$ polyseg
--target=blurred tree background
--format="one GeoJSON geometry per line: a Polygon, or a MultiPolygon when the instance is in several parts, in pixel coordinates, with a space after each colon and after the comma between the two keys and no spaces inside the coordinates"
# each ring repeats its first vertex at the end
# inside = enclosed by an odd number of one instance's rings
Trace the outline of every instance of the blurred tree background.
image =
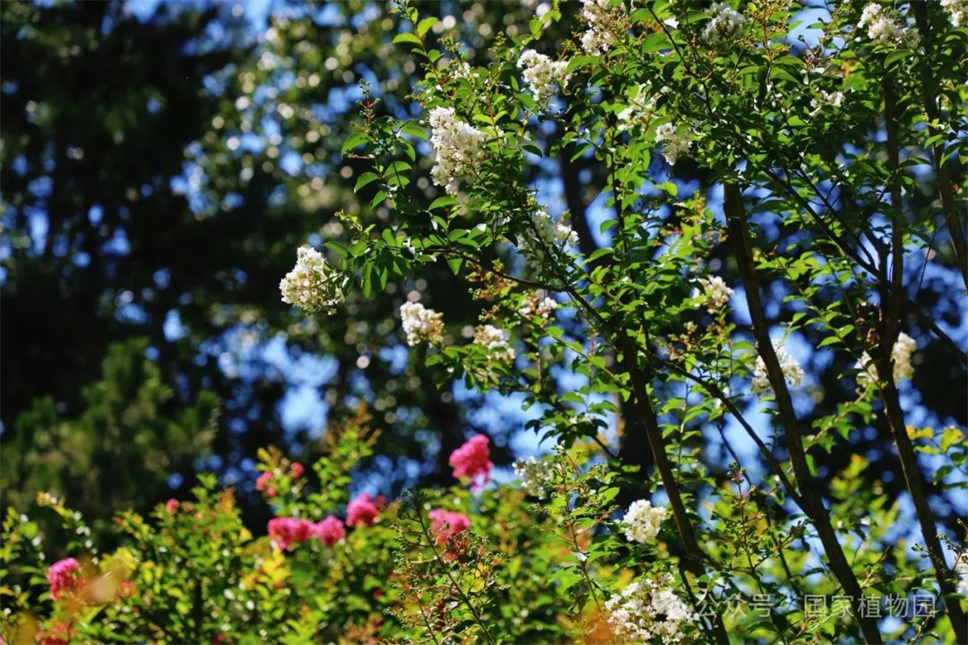
{"type": "MultiPolygon", "coordinates": [[[[515,401],[481,396],[460,386],[440,388],[400,331],[397,310],[410,297],[443,312],[449,335],[470,335],[482,306],[444,264],[368,297],[355,292],[335,315],[308,320],[281,303],[277,284],[295,262],[297,246],[347,238],[340,210],[366,219],[395,217],[386,207],[370,208],[368,189],[352,191],[369,162],[341,155],[342,142],[354,131],[366,83],[379,113],[420,120],[424,114],[412,92],[420,77],[420,59],[391,43],[401,26],[383,3],[349,0],[290,3],[274,0],[265,3],[0,2],[0,181],[2,185],[2,381],[0,391],[2,504],[25,508],[40,490],[52,491],[105,527],[113,513],[130,506],[140,511],[189,489],[199,471],[214,471],[237,488],[249,525],[262,526],[269,513],[253,493],[255,450],[273,443],[308,463],[318,452],[326,423],[365,402],[383,429],[375,458],[356,474],[359,485],[394,496],[405,486],[450,481],[446,458],[474,430],[492,436],[498,464],[508,464],[527,417],[515,401]]],[[[910,334],[919,341],[918,368],[905,400],[922,425],[966,424],[966,366],[927,332],[930,319],[963,346],[968,334],[954,263],[923,277],[909,313],[910,334]]],[[[459,31],[473,47],[459,52],[471,65],[487,62],[492,41],[526,34],[531,17],[550,8],[539,0],[461,1],[419,2],[420,12],[442,18],[431,33],[444,44],[459,31]]],[[[586,256],[597,248],[599,223],[610,216],[598,200],[604,173],[589,153],[534,166],[532,181],[553,212],[568,211],[586,256]]],[[[884,426],[858,427],[843,438],[842,463],[820,464],[820,476],[842,470],[854,453],[865,454],[876,466],[865,473],[899,496],[904,484],[884,426]]],[[[800,362],[812,376],[810,419],[830,414],[854,393],[852,380],[839,378],[849,367],[811,350],[820,340],[806,338],[800,362]]],[[[649,468],[636,416],[625,409],[613,425],[623,461],[649,468]]],[[[717,201],[717,188],[683,161],[674,170],[683,198],[694,192],[717,201]]],[[[429,147],[420,144],[416,161],[422,176],[407,187],[431,200],[444,192],[431,183],[429,147]]],[[[541,37],[550,54],[559,51],[575,24],[578,5],[541,37]]],[[[711,260],[731,286],[739,282],[725,241],[711,260]]],[[[938,512],[950,522],[968,508],[935,489],[938,512]]],[[[767,287],[774,324],[791,319],[781,291],[767,287]]],[[[931,212],[931,175],[925,175],[925,196],[909,195],[913,212],[931,212]]],[[[716,431],[698,437],[726,456],[716,431]]],[[[951,257],[946,231],[936,245],[941,259],[951,257]]],[[[558,135],[552,127],[535,143],[544,149],[558,135]]],[[[563,389],[570,386],[566,369],[556,374],[563,389]]]]}

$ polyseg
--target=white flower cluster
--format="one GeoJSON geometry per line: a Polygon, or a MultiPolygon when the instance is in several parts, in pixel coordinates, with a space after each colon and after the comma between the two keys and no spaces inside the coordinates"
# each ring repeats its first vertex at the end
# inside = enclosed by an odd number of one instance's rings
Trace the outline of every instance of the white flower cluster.
{"type": "Polygon", "coordinates": [[[456,118],[454,108],[437,107],[430,110],[429,121],[432,128],[431,142],[436,152],[436,162],[431,172],[435,185],[444,186],[448,193],[455,194],[457,190],[457,179],[471,175],[476,167],[483,159],[485,155],[484,146],[488,138],[483,132],[456,118]]]}
{"type": "MultiPolygon", "coordinates": [[[[798,387],[801,383],[804,376],[804,372],[796,360],[787,351],[781,340],[773,339],[772,344],[786,381],[794,387],[798,387]]],[[[769,381],[765,364],[762,358],[758,356],[751,387],[754,394],[758,395],[772,391],[769,381]]]]}
{"type": "Polygon", "coordinates": [[[619,122],[618,127],[620,131],[642,124],[655,109],[655,100],[649,93],[647,84],[640,84],[634,89],[632,95],[628,96],[629,103],[628,107],[618,113],[617,118],[619,122]]]}
{"type": "Polygon", "coordinates": [[[547,56],[527,48],[521,55],[518,61],[518,66],[524,69],[523,78],[531,87],[535,101],[542,105],[547,104],[548,100],[553,96],[557,88],[564,88],[570,76],[567,72],[568,61],[553,61],[547,56]]]}
{"type": "Polygon", "coordinates": [[[886,6],[873,2],[865,6],[858,24],[859,28],[867,28],[868,37],[884,46],[892,46],[910,48],[917,46],[919,39],[918,34],[904,24],[895,10],[886,6]]]}
{"type": "Polygon", "coordinates": [[[662,147],[663,156],[670,165],[674,165],[680,156],[688,156],[690,147],[692,142],[692,136],[688,133],[679,134],[675,126],[670,123],[666,123],[657,128],[655,134],[656,140],[662,147]]]}
{"type": "Polygon", "coordinates": [[[940,4],[949,14],[952,23],[954,27],[968,26],[968,0],[941,0],[940,4]]]}
{"type": "Polygon", "coordinates": [[[841,91],[828,92],[820,91],[818,96],[811,101],[811,105],[814,109],[815,112],[827,107],[831,107],[842,108],[845,100],[845,94],[841,91]]]}
{"type": "Polygon", "coordinates": [[[544,322],[550,317],[551,313],[557,309],[558,303],[553,298],[543,296],[544,291],[538,291],[531,294],[528,299],[519,309],[518,312],[522,317],[532,319],[539,319],[544,322]]]}
{"type": "Polygon", "coordinates": [[[626,33],[630,27],[623,3],[612,4],[609,0],[582,0],[583,7],[581,14],[582,19],[587,23],[589,28],[582,37],[582,46],[586,53],[593,55],[606,52],[614,44],[616,37],[626,33]]]}
{"type": "Polygon", "coordinates": [[[471,79],[473,74],[471,67],[466,61],[458,61],[451,64],[449,70],[450,68],[452,74],[455,79],[471,79]]]}
{"type": "Polygon", "coordinates": [[[540,460],[534,457],[516,460],[513,467],[515,474],[522,479],[522,488],[529,494],[539,498],[545,498],[548,494],[548,489],[552,481],[553,463],[547,460],[540,460]]]}
{"type": "Polygon", "coordinates": [[[632,503],[623,519],[626,529],[625,535],[628,540],[644,544],[652,541],[657,536],[661,523],[668,517],[668,511],[661,507],[653,507],[649,500],[639,500],[632,503]]]}
{"type": "Polygon", "coordinates": [[[437,343],[441,340],[443,329],[442,314],[426,308],[422,304],[414,302],[407,302],[400,307],[400,312],[403,330],[406,334],[408,344],[413,347],[421,342],[437,343]]]}
{"type": "Polygon", "coordinates": [[[731,46],[742,36],[746,19],[743,15],[732,9],[725,1],[711,5],[712,16],[702,33],[702,37],[708,46],[714,49],[721,50],[727,49],[731,46]]]}
{"type": "Polygon", "coordinates": [[[539,210],[532,216],[533,230],[527,234],[518,238],[518,243],[523,253],[532,256],[539,262],[544,260],[549,251],[553,253],[560,253],[568,246],[578,245],[578,235],[567,225],[557,222],[544,210],[539,210]]]}
{"type": "Polygon", "coordinates": [[[494,360],[505,362],[513,361],[515,357],[515,353],[505,336],[505,332],[488,324],[489,325],[478,326],[475,331],[474,343],[483,347],[490,352],[490,357],[494,360]]]}
{"type": "Polygon", "coordinates": [[[968,595],[968,552],[963,552],[955,564],[954,571],[958,577],[957,593],[961,594],[968,595]]]}
{"type": "Polygon", "coordinates": [[[699,278],[699,282],[702,290],[697,287],[693,289],[692,298],[697,301],[699,305],[705,305],[709,314],[714,314],[725,307],[734,292],[718,275],[711,278],[699,278]]]}
{"type": "MultiPolygon", "coordinates": [[[[917,348],[917,344],[915,340],[904,332],[900,332],[897,340],[892,349],[893,369],[893,376],[895,381],[908,380],[913,377],[914,369],[910,359],[917,348]]],[[[865,352],[856,366],[859,371],[857,379],[860,384],[867,384],[876,379],[876,370],[868,353],[865,352]]]]}
{"type": "Polygon", "coordinates": [[[632,583],[620,594],[612,596],[605,604],[608,620],[615,635],[634,643],[647,643],[658,637],[663,642],[678,642],[682,636],[681,631],[685,625],[696,622],[698,618],[690,606],[675,594],[671,587],[674,579],[670,576],[665,576],[658,582],[648,579],[632,583]]]}
{"type": "Polygon", "coordinates": [[[327,264],[319,252],[308,246],[301,246],[297,252],[297,264],[279,283],[283,302],[299,307],[310,313],[333,311],[345,299],[342,291],[336,283],[335,270],[327,264]]]}

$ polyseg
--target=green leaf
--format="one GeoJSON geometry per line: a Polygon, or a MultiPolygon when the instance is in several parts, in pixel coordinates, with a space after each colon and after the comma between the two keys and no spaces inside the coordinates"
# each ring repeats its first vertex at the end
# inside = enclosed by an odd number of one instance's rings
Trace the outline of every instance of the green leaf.
{"type": "Polygon", "coordinates": [[[428,210],[435,210],[435,209],[453,205],[459,202],[453,197],[449,196],[443,196],[434,200],[429,206],[428,210]]]}
{"type": "Polygon", "coordinates": [[[425,128],[416,122],[410,121],[403,125],[400,130],[400,134],[413,136],[418,138],[423,141],[427,141],[428,137],[425,128]]]}
{"type": "Polygon", "coordinates": [[[356,194],[362,188],[371,183],[379,179],[378,175],[372,172],[364,172],[359,178],[355,186],[354,191],[356,194]]]}
{"type": "Polygon", "coordinates": [[[345,157],[348,152],[361,145],[372,141],[372,140],[368,133],[358,132],[349,136],[344,143],[341,150],[341,155],[345,157]]]}
{"type": "Polygon", "coordinates": [[[395,44],[403,44],[408,43],[416,45],[422,48],[423,44],[421,40],[414,34],[409,32],[405,32],[397,35],[392,42],[395,44]]]}
{"type": "Polygon", "coordinates": [[[417,35],[421,38],[439,21],[437,17],[427,17],[420,21],[417,26],[416,31],[417,35]]]}
{"type": "Polygon", "coordinates": [[[371,201],[370,206],[373,208],[375,208],[384,202],[388,198],[388,194],[384,191],[380,190],[376,195],[371,201]]]}
{"type": "Polygon", "coordinates": [[[644,42],[641,49],[642,53],[652,53],[658,51],[669,49],[672,49],[672,45],[667,35],[663,30],[652,34],[647,37],[644,42]]]}
{"type": "Polygon", "coordinates": [[[459,272],[463,262],[463,260],[459,258],[451,258],[446,261],[448,265],[456,276],[459,272]]]}

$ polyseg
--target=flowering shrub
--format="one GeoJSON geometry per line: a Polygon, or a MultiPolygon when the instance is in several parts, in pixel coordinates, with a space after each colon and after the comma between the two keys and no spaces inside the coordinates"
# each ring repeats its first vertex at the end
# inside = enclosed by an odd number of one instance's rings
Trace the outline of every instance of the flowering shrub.
{"type": "MultiPolygon", "coordinates": [[[[402,2],[395,11],[405,25],[394,41],[424,65],[413,89],[425,110],[423,126],[379,115],[373,94],[364,99],[361,129],[348,137],[343,153],[371,168],[359,188],[377,184],[370,208],[393,210],[399,218],[342,215],[355,240],[299,250],[297,266],[281,283],[282,299],[312,315],[335,311],[351,293],[386,288],[388,275],[405,282],[419,265],[441,263],[467,279],[481,307],[480,323],[450,335],[444,315],[411,301],[399,310],[407,345],[445,383],[514,397],[534,414],[527,425],[553,446],[552,455],[516,461],[512,482],[495,476],[489,437],[479,433],[448,456],[456,484],[411,492],[382,506],[365,494],[348,501],[352,470],[372,455],[365,416],[328,429],[329,452],[308,474],[277,451],[265,451],[256,485],[276,513],[260,538],[240,521],[232,490],[204,477],[192,501],[159,508],[151,518],[123,512],[116,521],[127,545],[107,555],[77,541],[49,568],[35,524],[11,509],[4,523],[3,594],[11,609],[2,631],[8,643],[45,637],[166,642],[883,642],[908,639],[966,642],[966,526],[945,509],[964,509],[968,453],[962,428],[916,428],[908,391],[923,342],[942,345],[968,363],[959,336],[923,314],[917,288],[929,262],[965,290],[968,258],[959,209],[965,198],[953,161],[968,155],[964,14],[962,3],[840,3],[801,45],[794,34],[800,5],[789,0],[707,3],[685,0],[583,0],[576,33],[559,43],[542,43],[545,31],[563,19],[562,7],[545,5],[523,36],[499,43],[487,68],[467,66],[455,41],[427,37],[437,20],[402,2]],[[598,232],[567,218],[530,178],[530,165],[570,162],[592,164],[604,174],[598,232]],[[905,497],[890,500],[850,437],[867,430],[882,436],[901,464],[905,497]],[[861,387],[832,414],[807,422],[805,412],[823,392],[811,382],[817,360],[832,362],[861,387]],[[673,180],[688,167],[716,187],[707,194],[673,180]],[[414,178],[444,189],[436,200],[408,189],[414,178]],[[783,294],[783,318],[763,301],[766,289],[783,294]],[[800,348],[806,331],[824,336],[816,348],[800,348]],[[829,468],[830,456],[846,453],[845,467],[829,468]],[[721,437],[719,455],[706,448],[712,435],[721,437]]],[[[59,501],[45,501],[71,535],[83,536],[85,525],[59,501]]]]}

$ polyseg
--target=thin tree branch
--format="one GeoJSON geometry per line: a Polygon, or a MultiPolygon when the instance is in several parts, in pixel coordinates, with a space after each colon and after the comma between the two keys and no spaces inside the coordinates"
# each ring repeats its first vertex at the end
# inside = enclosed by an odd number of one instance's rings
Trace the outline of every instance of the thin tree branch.
{"type": "MultiPolygon", "coordinates": [[[[931,150],[944,216],[950,232],[959,270],[962,276],[964,285],[968,290],[968,248],[963,227],[955,206],[953,192],[947,167],[942,162],[942,151],[938,143],[932,143],[931,150]]],[[[923,108],[928,118],[927,123],[929,135],[933,137],[939,133],[936,124],[939,115],[934,96],[935,85],[930,65],[923,63],[920,67],[923,108]]],[[[924,48],[930,48],[931,36],[927,15],[927,2],[913,2],[911,5],[924,48]]]]}
{"type": "MultiPolygon", "coordinates": [[[[927,496],[925,481],[904,422],[904,415],[894,381],[892,358],[893,348],[899,336],[901,305],[903,258],[902,198],[900,188],[895,177],[890,189],[893,209],[892,224],[892,290],[882,293],[882,319],[876,363],[879,380],[883,383],[879,389],[901,464],[906,486],[911,497],[936,579],[941,589],[943,601],[958,642],[968,642],[968,621],[959,601],[952,596],[956,591],[952,573],[947,567],[941,543],[938,537],[936,521],[927,496]]],[[[896,98],[892,80],[885,75],[883,87],[888,159],[889,168],[896,173],[899,166],[899,148],[896,98]]]]}
{"type": "Polygon", "coordinates": [[[774,392],[779,418],[783,427],[795,476],[804,500],[803,509],[815,525],[830,566],[847,595],[851,597],[864,637],[868,643],[884,643],[876,620],[862,612],[863,592],[846,558],[821,499],[809,468],[798,422],[784,375],[769,335],[769,327],[760,297],[758,279],[753,262],[752,244],[748,233],[745,208],[741,191],[738,184],[724,183],[724,206],[729,234],[735,245],[737,258],[748,302],[754,336],[759,354],[765,364],[770,384],[774,392]]]}

